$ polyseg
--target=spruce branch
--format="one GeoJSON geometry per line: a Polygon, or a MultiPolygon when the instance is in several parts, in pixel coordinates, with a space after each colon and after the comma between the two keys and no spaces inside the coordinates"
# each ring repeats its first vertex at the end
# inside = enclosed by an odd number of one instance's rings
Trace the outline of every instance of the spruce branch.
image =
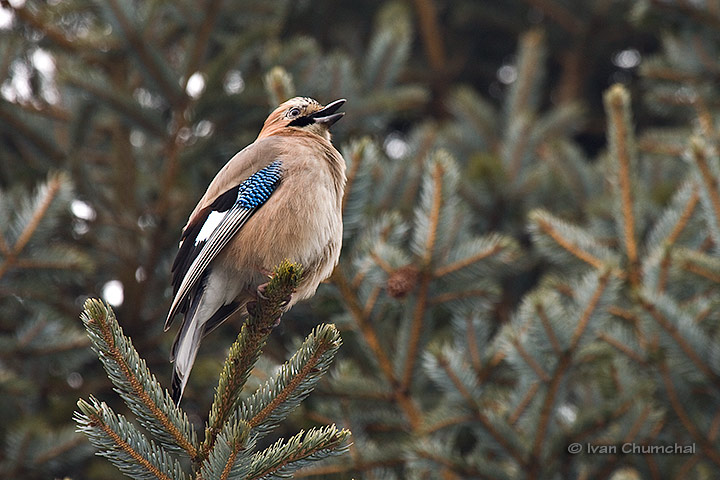
{"type": "MultiPolygon", "coordinates": [[[[541,30],[535,29],[526,33],[521,37],[520,41],[517,65],[517,81],[513,83],[506,102],[506,118],[509,126],[524,116],[536,110],[537,94],[542,76],[545,53],[545,35],[541,30]]],[[[513,162],[506,165],[511,175],[511,180],[520,171],[520,162],[513,162]]]]}
{"type": "Polygon", "coordinates": [[[432,0],[414,0],[415,7],[419,20],[421,33],[423,41],[423,45],[431,67],[437,76],[444,73],[445,66],[446,62],[444,45],[436,8],[432,0]]]}
{"type": "Polygon", "coordinates": [[[292,97],[295,95],[295,88],[292,77],[282,66],[275,66],[263,77],[264,86],[269,98],[270,103],[274,105],[279,104],[292,97]]]}
{"type": "Polygon", "coordinates": [[[713,158],[708,158],[708,152],[706,144],[702,139],[696,137],[691,140],[691,156],[699,174],[699,178],[703,193],[703,202],[708,220],[708,225],[716,242],[720,241],[720,190],[718,183],[717,160],[713,158]]]}
{"type": "Polygon", "coordinates": [[[469,354],[472,367],[476,372],[480,372],[482,363],[479,336],[477,332],[477,324],[476,317],[471,314],[466,312],[457,323],[457,324],[461,324],[465,327],[459,330],[464,331],[464,337],[467,343],[466,348],[469,354]]]}
{"type": "Polygon", "coordinates": [[[545,383],[546,387],[541,406],[538,423],[531,449],[531,458],[536,460],[531,463],[530,477],[537,477],[541,466],[539,462],[555,404],[560,391],[562,381],[568,371],[572,367],[574,358],[581,339],[587,331],[591,321],[594,317],[604,314],[603,308],[599,308],[608,292],[613,290],[612,285],[613,276],[606,270],[600,274],[594,274],[586,279],[586,286],[582,289],[584,294],[579,301],[582,310],[578,310],[579,317],[576,325],[570,337],[569,344],[560,357],[554,370],[550,381],[545,383]]]}
{"type": "Polygon", "coordinates": [[[157,438],[161,445],[171,451],[183,451],[191,458],[196,458],[198,454],[196,434],[186,415],[173,401],[168,391],[163,389],[134,348],[130,339],[124,335],[111,308],[98,300],[88,299],[85,304],[85,308],[81,317],[95,350],[117,391],[145,428],[157,438]]]}
{"type": "Polygon", "coordinates": [[[317,327],[307,338],[291,359],[282,366],[276,375],[243,403],[237,415],[252,427],[255,438],[262,437],[274,428],[311,393],[318,381],[327,371],[342,342],[338,331],[334,325],[323,324],[317,327]]]}
{"type": "Polygon", "coordinates": [[[135,427],[122,416],[115,413],[103,402],[102,403],[91,397],[89,402],[82,399],[78,401],[79,412],[75,412],[74,419],[78,425],[79,430],[86,434],[94,446],[101,450],[99,454],[106,457],[124,473],[129,476],[136,479],[181,480],[187,478],[183,472],[178,462],[170,457],[167,452],[150,441],[135,427]]]}
{"type": "Polygon", "coordinates": [[[349,198],[356,192],[354,187],[360,171],[366,157],[365,153],[372,145],[368,136],[354,142],[347,147],[343,149],[343,156],[346,160],[348,167],[346,174],[346,182],[344,194],[342,201],[342,209],[344,215],[349,198]]]}
{"type": "Polygon", "coordinates": [[[374,356],[387,382],[392,388],[394,398],[410,424],[414,428],[419,428],[421,420],[421,412],[418,406],[405,389],[401,389],[399,380],[395,374],[392,363],[380,341],[379,336],[369,317],[369,313],[364,309],[359,300],[356,291],[341,269],[337,267],[332,278],[344,300],[364,339],[374,356]]]}
{"type": "MultiPolygon", "coordinates": [[[[712,256],[702,252],[685,248],[677,248],[673,256],[674,266],[680,269],[701,277],[710,282],[713,287],[718,286],[715,284],[720,284],[720,257],[712,256]]],[[[702,282],[698,282],[699,286],[702,282]]]]}
{"type": "Polygon", "coordinates": [[[498,129],[497,119],[498,113],[495,107],[471,88],[466,86],[459,86],[448,96],[448,106],[461,128],[467,129],[469,140],[478,146],[493,151],[497,151],[498,129]]]}
{"type": "Polygon", "coordinates": [[[553,351],[556,355],[560,355],[562,351],[562,348],[559,340],[551,324],[545,307],[541,301],[534,301],[533,307],[538,318],[539,318],[545,333],[546,334],[553,351]]]}
{"type": "Polygon", "coordinates": [[[702,372],[713,384],[716,388],[720,390],[720,376],[705,359],[708,352],[700,351],[697,347],[707,350],[710,346],[707,336],[696,336],[697,342],[690,342],[692,335],[683,323],[692,324],[691,320],[683,321],[680,307],[664,295],[657,296],[644,291],[639,298],[640,305],[660,327],[680,350],[690,361],[698,371],[702,372]],[[699,341],[703,345],[696,345],[699,341]]]}
{"type": "Polygon", "coordinates": [[[120,3],[116,0],[108,0],[106,7],[119,26],[129,47],[128,51],[137,57],[140,63],[157,86],[158,90],[163,92],[173,104],[179,105],[183,104],[188,98],[173,79],[174,75],[160,55],[142,35],[142,34],[133,23],[126,10],[128,6],[120,3]]]}
{"type": "Polygon", "coordinates": [[[213,448],[208,457],[202,464],[200,471],[203,479],[210,480],[210,479],[225,480],[232,478],[247,478],[249,465],[248,459],[254,445],[254,440],[250,440],[251,427],[247,422],[241,421],[236,422],[231,419],[227,423],[218,437],[213,448]]]}
{"type": "Polygon", "coordinates": [[[621,202],[621,215],[622,237],[628,261],[629,280],[632,286],[637,287],[640,281],[638,247],[636,237],[635,200],[634,196],[636,171],[637,165],[635,143],[630,116],[630,96],[626,89],[620,84],[616,84],[604,95],[605,107],[609,114],[608,123],[611,157],[616,170],[615,174],[621,202]]]}
{"type": "Polygon", "coordinates": [[[436,279],[443,276],[465,274],[470,279],[476,278],[497,266],[492,262],[488,261],[492,259],[506,267],[518,256],[519,249],[517,244],[512,238],[497,234],[491,234],[481,237],[476,237],[459,244],[447,255],[445,263],[435,268],[432,275],[436,279]]]}
{"type": "Polygon", "coordinates": [[[616,350],[635,362],[642,366],[647,366],[647,359],[639,353],[634,350],[620,340],[602,331],[598,336],[598,338],[605,342],[616,350]]]}
{"type": "Polygon", "coordinates": [[[546,211],[539,209],[531,211],[529,215],[531,233],[535,241],[539,243],[540,247],[545,249],[550,256],[555,257],[562,261],[569,255],[589,265],[598,270],[602,270],[616,263],[613,253],[604,246],[599,243],[593,235],[581,228],[563,221],[546,211]],[[561,250],[551,247],[548,240],[552,240],[553,244],[560,246],[561,250]]]}
{"type": "Polygon", "coordinates": [[[410,336],[401,383],[402,390],[409,391],[412,382],[415,370],[415,365],[419,355],[421,335],[423,328],[425,316],[427,312],[428,294],[431,281],[431,277],[429,272],[420,272],[420,284],[412,317],[412,323],[410,332],[410,336]]]}
{"type": "Polygon", "coordinates": [[[685,428],[694,440],[700,444],[700,447],[708,458],[719,467],[720,465],[720,454],[714,444],[693,421],[683,404],[683,402],[679,396],[671,378],[670,371],[665,361],[659,362],[660,372],[671,406],[685,428]]]}
{"type": "Polygon", "coordinates": [[[429,265],[434,255],[438,234],[438,230],[442,217],[445,195],[448,195],[445,183],[446,172],[453,176],[457,175],[455,169],[448,165],[449,159],[446,154],[431,162],[428,168],[429,172],[424,178],[421,199],[421,203],[415,211],[417,230],[413,240],[416,251],[421,258],[424,265],[429,265]]]}
{"type": "MultiPolygon", "coordinates": [[[[672,253],[681,234],[687,229],[700,201],[700,194],[698,185],[694,182],[686,182],[676,193],[671,206],[666,209],[654,228],[646,243],[646,247],[648,251],[660,250],[661,257],[656,285],[656,291],[661,292],[665,291],[667,285],[669,272],[672,265],[672,253]]],[[[649,266],[646,259],[645,269],[647,273],[649,266]]],[[[654,261],[654,255],[650,254],[650,261],[654,261]]]]}
{"type": "Polygon", "coordinates": [[[411,323],[410,332],[401,381],[401,389],[407,392],[410,388],[419,354],[421,335],[427,308],[428,297],[432,276],[432,266],[433,260],[437,255],[437,246],[442,222],[449,220],[449,214],[455,200],[453,196],[458,179],[457,168],[447,152],[441,152],[435,154],[428,166],[428,170],[423,179],[420,205],[415,210],[416,231],[414,235],[413,241],[416,252],[420,257],[421,267],[418,280],[419,285],[411,323]]]}
{"type": "Polygon", "coordinates": [[[302,278],[302,266],[286,260],[277,266],[263,294],[258,296],[258,300],[248,306],[248,318],[244,323],[235,343],[231,346],[230,351],[223,367],[206,427],[206,435],[202,448],[202,458],[206,458],[211,450],[222,427],[236,409],[240,400],[240,393],[272,330],[278,324],[286,303],[302,278]]]}
{"type": "Polygon", "coordinates": [[[126,92],[118,89],[108,89],[105,84],[106,79],[99,79],[85,73],[71,71],[60,71],[60,78],[67,84],[88,93],[97,101],[102,102],[109,108],[124,116],[144,129],[149,133],[156,136],[162,136],[166,135],[165,127],[160,116],[155,112],[141,107],[135,99],[126,92]]]}
{"type": "Polygon", "coordinates": [[[205,54],[209,43],[211,34],[216,24],[217,19],[221,12],[221,8],[222,0],[211,0],[205,6],[204,11],[205,17],[202,22],[199,22],[199,26],[194,37],[194,42],[191,50],[186,62],[183,86],[186,87],[191,75],[200,69],[205,54]]]}
{"type": "Polygon", "coordinates": [[[341,269],[337,268],[333,274],[333,281],[339,290],[367,343],[373,353],[380,368],[389,384],[394,385],[399,383],[396,377],[391,361],[381,343],[378,335],[369,318],[369,313],[365,310],[357,296],[356,290],[341,269]]]}
{"type": "Polygon", "coordinates": [[[347,164],[347,178],[344,195],[342,201],[342,206],[344,229],[344,238],[347,243],[352,242],[359,230],[365,226],[367,208],[370,200],[368,193],[372,191],[374,183],[372,176],[373,169],[377,164],[378,151],[376,146],[369,137],[363,137],[342,148],[342,152],[347,164]]]}
{"type": "Polygon", "coordinates": [[[528,155],[530,148],[531,132],[533,125],[533,120],[529,114],[523,112],[517,115],[508,126],[506,136],[502,145],[501,154],[506,172],[511,185],[517,185],[521,173],[523,169],[523,164],[528,155]]]}
{"type": "Polygon", "coordinates": [[[530,385],[525,394],[522,398],[518,403],[515,409],[508,417],[508,423],[513,426],[516,426],[521,417],[525,414],[532,401],[535,397],[538,391],[543,384],[539,382],[535,382],[530,385]]]}
{"type": "Polygon", "coordinates": [[[286,443],[280,441],[274,447],[252,454],[258,438],[267,433],[286,417],[313,389],[319,379],[328,369],[341,343],[339,332],[333,325],[321,325],[312,332],[298,351],[267,384],[241,403],[240,392],[259,356],[269,334],[278,323],[287,303],[302,277],[302,266],[286,260],[278,266],[256,301],[248,305],[249,316],[229,354],[223,369],[206,429],[205,442],[200,446],[185,414],[175,405],[167,391],[163,391],[118,325],[111,308],[96,300],[87,300],[82,317],[92,343],[116,389],[145,428],[160,441],[158,447],[126,420],[92,397],[89,402],[80,399],[75,419],[80,428],[100,451],[125,473],[134,478],[154,478],[172,480],[187,478],[170,454],[174,451],[188,454],[198,478],[223,480],[286,476],[307,463],[343,452],[348,446],[341,445],[350,433],[331,426],[298,435],[286,443]]]}
{"type": "Polygon", "coordinates": [[[12,104],[8,102],[4,102],[0,107],[0,120],[7,126],[8,126],[16,137],[25,141],[35,149],[37,149],[41,155],[50,159],[59,164],[66,158],[65,152],[55,143],[48,138],[47,132],[40,129],[28,122],[23,120],[17,113],[16,107],[12,104]]]}
{"type": "MultiPolygon", "coordinates": [[[[406,63],[409,52],[412,35],[412,27],[407,9],[402,3],[388,3],[380,12],[377,17],[377,23],[375,31],[371,39],[362,69],[364,76],[364,84],[370,91],[379,92],[374,95],[376,101],[383,96],[383,91],[387,92],[396,82],[399,73],[406,63]]],[[[394,93],[405,87],[400,87],[390,91],[394,93]]]]}
{"type": "Polygon", "coordinates": [[[8,270],[16,264],[21,254],[30,241],[53,204],[61,193],[63,186],[68,186],[68,178],[63,174],[55,174],[50,177],[47,183],[39,191],[34,201],[33,210],[31,216],[23,228],[19,236],[11,247],[7,243],[4,237],[0,232],[0,242],[3,252],[6,252],[4,260],[0,266],[0,278],[2,278],[8,270]]]}
{"type": "MultiPolygon", "coordinates": [[[[520,445],[515,441],[516,437],[508,432],[509,426],[505,421],[493,416],[485,411],[480,401],[480,394],[482,387],[481,380],[463,357],[457,355],[457,347],[447,347],[444,351],[424,354],[424,370],[437,386],[457,399],[463,412],[471,411],[471,419],[480,424],[485,431],[519,464],[524,464],[524,454],[520,445]]],[[[457,421],[457,408],[453,405],[451,418],[443,420],[443,424],[447,422],[451,425],[457,421]]],[[[445,428],[436,423],[422,428],[422,433],[427,434],[430,429],[445,428]]]]}
{"type": "Polygon", "coordinates": [[[307,465],[314,461],[325,458],[329,455],[338,455],[345,452],[349,447],[345,442],[351,433],[347,430],[338,430],[335,424],[317,429],[311,429],[306,432],[302,431],[285,442],[281,440],[267,449],[254,455],[245,479],[285,478],[290,476],[294,471],[307,465]]]}

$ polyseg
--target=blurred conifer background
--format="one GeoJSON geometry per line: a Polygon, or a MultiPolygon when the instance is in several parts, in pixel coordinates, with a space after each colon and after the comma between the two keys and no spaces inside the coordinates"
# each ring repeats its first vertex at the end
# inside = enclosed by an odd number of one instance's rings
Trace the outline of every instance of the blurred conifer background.
{"type": "MultiPolygon", "coordinates": [[[[332,367],[314,392],[263,445],[330,422],[353,431],[349,453],[300,469],[295,477],[351,479],[476,478],[715,478],[720,468],[720,165],[718,161],[720,106],[720,2],[673,0],[531,0],[263,1],[0,0],[0,478],[117,478],[117,470],[94,450],[72,421],[78,398],[92,395],[127,413],[91,348],[78,316],[87,297],[101,297],[114,306],[120,325],[163,385],[169,385],[172,334],[161,331],[171,297],[170,267],[186,217],[216,172],[235,152],[254,140],[267,114],[281,101],[299,94],[326,102],[347,97],[346,117],[334,127],[334,141],[348,161],[348,190],[344,205],[345,243],[339,268],[315,297],[286,314],[250,378],[248,395],[285,361],[317,323],[336,323],[344,342],[332,367]],[[694,454],[568,454],[570,443],[602,445],[695,445],[694,454]]],[[[226,352],[241,325],[238,318],[205,340],[182,404],[194,425],[203,425],[226,352]]]]}

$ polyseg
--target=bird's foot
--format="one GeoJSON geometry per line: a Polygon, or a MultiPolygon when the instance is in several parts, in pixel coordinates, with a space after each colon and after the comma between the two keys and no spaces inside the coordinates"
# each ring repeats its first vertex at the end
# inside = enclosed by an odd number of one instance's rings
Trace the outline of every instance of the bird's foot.
{"type": "Polygon", "coordinates": [[[247,310],[249,314],[255,316],[259,313],[258,310],[258,300],[268,301],[268,298],[265,293],[268,283],[266,283],[259,285],[256,290],[255,299],[248,302],[246,306],[247,310]]]}
{"type": "MultiPolygon", "coordinates": [[[[246,307],[249,314],[254,316],[259,313],[257,309],[258,309],[258,300],[267,301],[266,291],[269,281],[258,286],[256,290],[256,299],[248,302],[246,307]]],[[[292,298],[292,293],[280,301],[279,306],[283,308],[288,305],[292,298]]],[[[281,320],[279,316],[273,326],[274,327],[279,325],[281,320]]]]}
{"type": "MultiPolygon", "coordinates": [[[[257,288],[256,296],[258,299],[267,300],[266,291],[269,282],[259,285],[257,288]]],[[[292,298],[292,294],[290,294],[281,300],[280,305],[282,307],[286,306],[290,302],[292,298]]]]}
{"type": "Polygon", "coordinates": [[[269,282],[267,282],[262,284],[257,287],[256,296],[260,299],[267,300],[266,292],[269,282]]]}

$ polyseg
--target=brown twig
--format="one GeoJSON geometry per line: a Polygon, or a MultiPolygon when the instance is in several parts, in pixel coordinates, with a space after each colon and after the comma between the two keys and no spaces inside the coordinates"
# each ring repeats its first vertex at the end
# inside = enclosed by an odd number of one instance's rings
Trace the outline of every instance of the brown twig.
{"type": "Polygon", "coordinates": [[[437,16],[437,12],[434,4],[432,0],[414,0],[414,4],[417,12],[424,47],[432,70],[437,74],[443,74],[446,62],[443,41],[437,16]]]}
{"type": "Polygon", "coordinates": [[[684,261],[681,266],[685,270],[707,279],[715,283],[720,283],[720,274],[719,274],[701,266],[693,263],[689,261],[684,261]]]}
{"type": "Polygon", "coordinates": [[[541,321],[554,352],[559,355],[562,351],[561,345],[556,335],[554,330],[551,325],[549,319],[542,303],[536,301],[534,308],[537,314],[541,321]]]}
{"type": "Polygon", "coordinates": [[[537,392],[542,384],[539,382],[534,382],[530,387],[523,398],[519,403],[517,407],[513,412],[508,418],[508,423],[514,426],[530,404],[532,400],[536,396],[537,392]]]}
{"type": "Polygon", "coordinates": [[[578,259],[586,263],[599,270],[605,267],[605,263],[599,258],[581,248],[562,236],[559,231],[556,230],[551,223],[544,219],[538,219],[537,223],[542,231],[556,242],[556,243],[578,259]]]}
{"type": "Polygon", "coordinates": [[[515,348],[527,365],[531,367],[531,368],[540,379],[544,382],[550,381],[551,377],[542,367],[524,348],[518,338],[514,338],[513,344],[515,348]]]}
{"type": "Polygon", "coordinates": [[[491,248],[477,253],[473,255],[435,269],[433,273],[433,277],[437,278],[456,272],[473,264],[481,261],[496,254],[505,249],[500,245],[493,245],[491,248]]]}
{"type": "Polygon", "coordinates": [[[636,362],[641,365],[646,365],[646,361],[643,357],[626,345],[620,341],[604,332],[601,332],[598,337],[623,354],[636,362]]]}

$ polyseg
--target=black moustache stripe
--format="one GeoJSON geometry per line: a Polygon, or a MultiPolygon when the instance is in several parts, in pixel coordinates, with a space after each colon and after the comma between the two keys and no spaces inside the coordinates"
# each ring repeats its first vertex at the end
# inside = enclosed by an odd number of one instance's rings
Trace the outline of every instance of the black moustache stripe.
{"type": "Polygon", "coordinates": [[[311,117],[307,116],[303,116],[294,120],[287,125],[290,126],[303,127],[313,123],[314,123],[314,121],[311,117]]]}

